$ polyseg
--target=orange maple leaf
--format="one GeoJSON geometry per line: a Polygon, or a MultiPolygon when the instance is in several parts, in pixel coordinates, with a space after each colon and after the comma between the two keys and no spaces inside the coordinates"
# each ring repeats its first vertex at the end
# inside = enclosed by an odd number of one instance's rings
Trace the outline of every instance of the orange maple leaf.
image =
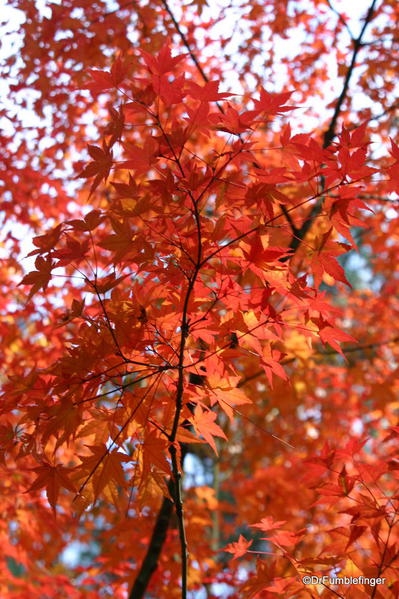
{"type": "Polygon", "coordinates": [[[217,448],[215,443],[214,436],[220,437],[226,440],[228,439],[222,429],[215,423],[216,415],[212,410],[203,410],[198,404],[195,409],[194,416],[190,420],[194,427],[195,432],[206,440],[218,456],[217,448]]]}
{"type": "Polygon", "coordinates": [[[233,554],[233,560],[237,559],[241,557],[247,553],[248,549],[252,544],[253,540],[247,541],[243,535],[240,535],[238,541],[231,543],[224,547],[224,551],[228,552],[233,554]]]}
{"type": "Polygon", "coordinates": [[[59,465],[53,466],[48,463],[43,463],[41,466],[30,469],[39,475],[27,491],[28,493],[45,487],[47,498],[54,512],[55,511],[60,489],[65,488],[73,492],[76,491],[75,486],[69,478],[68,475],[73,469],[59,465]]]}

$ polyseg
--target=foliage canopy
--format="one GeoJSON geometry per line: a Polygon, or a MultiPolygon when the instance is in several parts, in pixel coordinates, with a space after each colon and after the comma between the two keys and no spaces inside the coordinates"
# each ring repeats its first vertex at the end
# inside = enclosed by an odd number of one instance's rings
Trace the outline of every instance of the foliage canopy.
{"type": "Polygon", "coordinates": [[[399,163],[397,100],[399,4],[394,0],[372,0],[361,15],[347,14],[329,0],[258,0],[218,3],[197,0],[167,4],[167,0],[40,2],[8,0],[14,15],[3,31],[19,47],[3,57],[2,73],[9,92],[0,113],[4,125],[1,190],[3,229],[1,349],[4,367],[0,422],[1,548],[0,595],[15,599],[126,597],[183,598],[399,597],[398,311],[397,234],[399,163]],[[358,585],[303,584],[304,575],[364,577],[358,585]],[[19,18],[18,34],[10,31],[19,18]]]}

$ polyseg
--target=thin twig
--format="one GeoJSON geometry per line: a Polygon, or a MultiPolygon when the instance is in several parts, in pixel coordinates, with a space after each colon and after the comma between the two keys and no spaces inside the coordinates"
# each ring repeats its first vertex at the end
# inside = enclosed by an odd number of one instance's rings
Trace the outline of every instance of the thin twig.
{"type": "Polygon", "coordinates": [[[299,232],[299,230],[296,226],[293,221],[290,213],[284,204],[280,204],[281,209],[287,221],[290,226],[293,236],[297,237],[299,232]]]}
{"type": "MultiPolygon", "coordinates": [[[[178,373],[175,403],[175,411],[170,434],[170,446],[169,450],[172,464],[173,496],[178,524],[181,556],[181,599],[187,599],[188,559],[188,553],[184,517],[181,481],[181,475],[178,456],[181,446],[177,441],[177,434],[179,429],[181,413],[183,408],[183,401],[185,369],[184,362],[186,342],[190,329],[190,323],[188,315],[189,305],[196,281],[201,268],[202,256],[202,241],[200,217],[198,203],[202,195],[196,200],[189,190],[188,195],[192,204],[192,213],[195,221],[197,233],[197,253],[195,265],[189,279],[184,298],[180,328],[179,358],[177,367],[178,373]]],[[[184,178],[185,173],[179,158],[176,154],[173,146],[158,117],[156,117],[158,126],[173,155],[175,162],[184,178]]]]}
{"type": "MultiPolygon", "coordinates": [[[[343,353],[350,353],[364,350],[368,349],[372,349],[383,346],[388,345],[399,342],[399,336],[392,339],[380,342],[371,343],[363,345],[355,346],[351,346],[346,348],[342,348],[343,353]]],[[[319,350],[317,353],[321,355],[333,355],[337,353],[335,349],[328,349],[326,350],[319,350]]]]}
{"type": "Polygon", "coordinates": [[[130,382],[114,388],[110,391],[99,394],[73,403],[74,406],[83,404],[92,401],[103,398],[120,391],[130,387],[157,374],[166,370],[171,370],[175,367],[161,367],[157,370],[153,371],[148,374],[138,378],[130,382]]]}
{"type": "Polygon", "coordinates": [[[355,38],[347,22],[342,15],[332,4],[330,0],[326,0],[327,3],[331,10],[335,13],[338,18],[338,19],[343,25],[350,35],[352,42],[355,38]]]}
{"type": "Polygon", "coordinates": [[[154,385],[158,381],[154,380],[137,403],[130,415],[121,427],[117,434],[112,438],[111,442],[107,447],[103,455],[99,459],[93,467],[80,487],[76,494],[75,499],[79,496],[84,489],[87,484],[91,479],[94,475],[98,468],[100,466],[110,453],[116,442],[120,436],[124,431],[133,418],[154,385]]]}

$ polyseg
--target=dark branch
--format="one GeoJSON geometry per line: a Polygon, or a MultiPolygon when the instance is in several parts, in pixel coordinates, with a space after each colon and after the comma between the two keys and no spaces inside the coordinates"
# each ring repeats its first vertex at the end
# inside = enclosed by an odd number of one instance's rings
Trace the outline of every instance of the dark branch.
{"type": "Polygon", "coordinates": [[[291,228],[292,233],[294,237],[298,236],[299,231],[295,225],[293,221],[290,213],[285,206],[286,205],[281,204],[280,206],[283,214],[291,228]]]}
{"type": "Polygon", "coordinates": [[[166,0],[161,0],[161,2],[172,21],[174,26],[184,45],[187,49],[190,56],[195,65],[202,77],[205,82],[209,82],[209,79],[202,68],[196,56],[192,50],[187,38],[181,29],[179,24],[169,6],[166,0]]]}
{"type": "Polygon", "coordinates": [[[323,146],[325,148],[329,146],[335,135],[337,122],[341,112],[343,103],[346,99],[350,81],[356,65],[356,61],[358,53],[362,46],[362,39],[368,25],[372,19],[374,13],[376,2],[378,0],[373,0],[366,15],[364,23],[358,37],[354,41],[354,45],[352,58],[345,77],[342,90],[337,102],[329,127],[324,135],[323,146]]]}
{"type": "MultiPolygon", "coordinates": [[[[161,0],[161,2],[172,21],[174,26],[184,45],[188,51],[190,57],[194,63],[201,76],[206,83],[210,80],[204,71],[189,43],[188,39],[181,29],[179,24],[175,17],[166,0],[161,0]]],[[[225,113],[222,107],[217,101],[216,103],[217,107],[221,113],[225,113]]]]}
{"type": "MultiPolygon", "coordinates": [[[[355,69],[358,53],[362,46],[362,39],[367,28],[373,17],[377,0],[373,0],[366,15],[363,26],[357,38],[352,42],[354,43],[352,58],[345,77],[342,89],[337,101],[333,115],[328,128],[325,133],[323,139],[323,147],[327,148],[331,143],[336,134],[336,130],[338,119],[341,113],[343,105],[346,99],[351,78],[355,69]]],[[[290,246],[293,255],[297,250],[309,231],[313,223],[322,211],[323,197],[319,197],[321,198],[315,203],[300,229],[293,235],[290,246]]]]}
{"type": "MultiPolygon", "coordinates": [[[[144,559],[129,595],[129,599],[141,599],[143,598],[152,576],[157,567],[160,554],[166,539],[167,533],[174,510],[174,503],[168,497],[164,497],[156,519],[150,542],[144,559]]],[[[168,481],[168,489],[171,497],[175,497],[176,493],[174,485],[173,477],[168,481]]],[[[181,448],[182,462],[187,452],[187,447],[182,444],[181,448]]]]}
{"type": "MultiPolygon", "coordinates": [[[[175,415],[170,438],[171,442],[172,477],[169,483],[178,521],[179,533],[182,555],[182,597],[186,597],[185,580],[187,574],[187,549],[184,528],[180,482],[180,475],[177,459],[177,450],[175,443],[182,408],[184,361],[185,340],[189,329],[187,309],[195,281],[201,268],[214,254],[218,253],[221,248],[203,260],[201,254],[199,216],[197,203],[193,201],[193,215],[195,219],[199,238],[197,261],[186,292],[181,327],[181,341],[179,353],[178,378],[175,415]]],[[[159,511],[147,553],[128,599],[141,599],[144,595],[152,574],[156,568],[173,511],[173,503],[165,497],[159,511]]],[[[354,42],[354,50],[351,62],[330,125],[324,136],[324,147],[328,146],[335,135],[336,124],[341,111],[342,105],[346,97],[350,79],[354,68],[364,32],[373,15],[376,0],[373,1],[366,16],[364,25],[359,36],[354,42]]],[[[322,203],[320,199],[312,208],[309,216],[300,229],[295,226],[288,211],[283,205],[281,214],[285,216],[292,229],[293,237],[290,248],[294,253],[309,230],[314,220],[321,211],[322,203]]],[[[205,82],[209,81],[179,24],[175,18],[166,0],[160,0],[197,69],[205,82]]],[[[232,241],[235,242],[259,228],[255,228],[232,241]]],[[[174,159],[180,168],[179,161],[175,154],[174,159]]],[[[245,379],[240,386],[249,380],[245,379]]],[[[257,372],[252,378],[259,376],[257,372]]],[[[223,112],[222,108],[218,105],[219,110],[223,112]]]]}
{"type": "MultiPolygon", "coordinates": [[[[129,595],[129,599],[142,599],[150,581],[152,575],[157,567],[160,554],[165,541],[169,524],[173,511],[173,503],[169,498],[164,497],[159,511],[157,517],[147,552],[129,595]]],[[[172,481],[169,481],[169,490],[173,492],[172,485],[172,481]]]]}

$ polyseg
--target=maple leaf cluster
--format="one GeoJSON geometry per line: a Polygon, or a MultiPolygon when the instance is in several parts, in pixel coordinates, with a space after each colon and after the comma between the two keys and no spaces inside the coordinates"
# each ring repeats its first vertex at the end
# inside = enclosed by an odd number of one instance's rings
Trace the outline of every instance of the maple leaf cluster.
{"type": "MultiPolygon", "coordinates": [[[[41,125],[30,141],[16,116],[12,138],[4,140],[6,164],[1,203],[9,221],[30,229],[33,244],[22,261],[14,224],[3,242],[10,255],[2,262],[2,355],[6,373],[2,387],[0,425],[2,509],[0,593],[17,599],[65,596],[79,599],[103,596],[137,599],[146,595],[186,599],[188,592],[206,592],[208,597],[399,597],[397,370],[397,277],[392,273],[397,254],[396,197],[399,185],[399,148],[393,138],[388,146],[391,85],[385,44],[378,45],[379,59],[365,64],[356,84],[362,89],[382,73],[387,77],[385,98],[371,86],[369,96],[381,109],[381,115],[362,109],[351,126],[349,86],[371,20],[389,36],[395,29],[387,22],[399,14],[393,2],[371,3],[357,38],[344,15],[315,1],[315,20],[299,6],[271,1],[255,3],[241,14],[239,48],[227,59],[225,39],[222,58],[206,61],[208,75],[200,64],[199,30],[209,47],[216,43],[210,32],[216,25],[204,1],[181,7],[187,34],[165,0],[110,9],[106,2],[51,4],[51,16],[43,16],[30,2],[13,1],[24,13],[22,63],[6,60],[7,70],[20,69],[11,90],[18,102],[24,79],[39,93],[33,107],[40,118],[51,112],[51,134],[41,125]],[[279,42],[302,27],[311,43],[299,58],[267,58],[265,66],[273,75],[277,63],[288,68],[286,89],[269,86],[257,70],[254,52],[268,31],[279,42]],[[314,131],[307,131],[300,113],[317,81],[323,96],[326,73],[317,61],[332,54],[349,65],[341,73],[342,91],[314,131]],[[339,590],[334,584],[304,585],[304,576],[334,575],[385,579],[381,585],[362,584],[339,590]],[[240,61],[240,94],[227,87],[230,67],[240,61]],[[69,565],[64,552],[75,542],[79,562],[69,565]],[[373,275],[372,285],[363,285],[358,264],[373,275]],[[378,135],[385,150],[374,152],[374,136],[378,135]],[[132,26],[140,43],[128,41],[132,26]],[[26,78],[30,70],[38,74],[34,82],[26,78]],[[54,145],[41,143],[47,134],[54,145]],[[243,43],[250,29],[251,44],[243,43]]],[[[398,48],[392,41],[391,63],[398,48]]]]}

